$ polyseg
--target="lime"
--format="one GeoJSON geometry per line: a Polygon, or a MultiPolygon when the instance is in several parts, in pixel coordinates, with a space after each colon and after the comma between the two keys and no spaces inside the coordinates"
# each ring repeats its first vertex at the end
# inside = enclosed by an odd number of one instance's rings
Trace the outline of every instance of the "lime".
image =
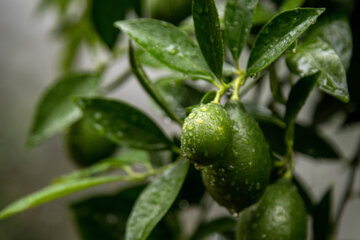
{"type": "Polygon", "coordinates": [[[117,145],[113,143],[106,138],[99,135],[91,126],[87,119],[83,118],[72,125],[69,129],[65,136],[65,143],[67,147],[70,156],[78,165],[83,166],[88,166],[102,159],[109,157],[116,149],[117,145]]]}
{"type": "Polygon", "coordinates": [[[267,188],[263,196],[257,204],[245,210],[240,217],[238,229],[238,240],[261,240],[265,239],[270,240],[305,240],[307,235],[307,212],[304,203],[295,186],[289,179],[280,179],[279,181],[267,188]]]}
{"type": "Polygon", "coordinates": [[[231,121],[227,113],[220,104],[212,103],[208,103],[195,108],[192,111],[185,120],[182,131],[181,142],[181,148],[184,156],[201,166],[209,165],[220,159],[226,151],[225,150],[231,142],[231,121]]]}
{"type": "Polygon", "coordinates": [[[232,140],[226,149],[224,156],[213,161],[213,164],[204,168],[202,172],[203,181],[210,195],[221,205],[226,207],[232,212],[237,213],[254,203],[260,198],[269,182],[271,165],[269,154],[268,146],[263,134],[256,121],[245,111],[243,105],[238,101],[230,101],[226,103],[225,108],[232,122],[232,140]]]}

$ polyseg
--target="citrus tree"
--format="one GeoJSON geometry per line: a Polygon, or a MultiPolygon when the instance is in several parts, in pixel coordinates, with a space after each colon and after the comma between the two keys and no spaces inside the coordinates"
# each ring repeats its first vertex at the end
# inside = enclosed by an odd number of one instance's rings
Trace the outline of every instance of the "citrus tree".
{"type": "Polygon", "coordinates": [[[66,175],[56,177],[50,185],[7,206],[0,213],[0,220],[22,211],[88,188],[115,182],[128,182],[127,187],[112,195],[102,195],[72,203],[70,209],[74,214],[82,239],[121,239],[132,240],[155,239],[204,239],[216,233],[227,239],[249,239],[300,240],[312,235],[314,239],[334,239],[344,208],[352,193],[354,178],[359,162],[359,152],[355,153],[353,159],[346,161],[328,140],[318,133],[317,128],[339,112],[346,116],[339,129],[359,121],[359,95],[355,94],[359,87],[359,28],[355,27],[359,19],[359,5],[358,1],[285,0],[281,1],[235,0],[220,1],[208,0],[74,0],[44,0],[41,9],[56,9],[59,22],[58,32],[65,42],[60,61],[63,72],[42,95],[36,108],[27,143],[28,147],[34,147],[58,133],[64,133],[66,148],[79,169],[66,175]],[[350,170],[348,182],[338,209],[333,213],[331,187],[319,201],[315,201],[294,172],[297,153],[308,155],[315,161],[321,159],[344,162],[350,170]],[[161,116],[180,127],[172,135],[164,133],[162,126],[130,103],[106,97],[132,76],[138,81],[161,116]],[[105,50],[107,59],[94,62],[94,69],[85,72],[77,69],[76,61],[81,45],[95,57],[105,50]],[[318,91],[319,99],[314,108],[312,123],[305,126],[297,121],[297,116],[312,91],[318,91]],[[180,215],[190,205],[199,209],[200,217],[196,219],[193,233],[184,230],[180,215]],[[102,84],[105,75],[116,60],[128,57],[129,67],[124,66],[120,75],[107,85],[102,84]],[[213,219],[205,216],[214,202],[227,209],[230,215],[213,219]],[[252,101],[244,101],[243,97],[250,89],[256,94],[252,101]],[[153,71],[160,69],[165,75],[158,79],[152,79],[153,71]],[[272,95],[264,104],[257,99],[268,92],[272,95]],[[270,88],[260,87],[268,81],[270,88]],[[307,229],[311,217],[312,227],[307,229]]]}

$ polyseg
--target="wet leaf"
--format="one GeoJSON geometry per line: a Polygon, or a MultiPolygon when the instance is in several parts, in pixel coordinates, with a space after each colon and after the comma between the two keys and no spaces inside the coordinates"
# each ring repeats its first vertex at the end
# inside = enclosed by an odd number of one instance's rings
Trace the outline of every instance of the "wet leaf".
{"type": "Polygon", "coordinates": [[[307,76],[319,72],[320,74],[317,81],[317,86],[323,91],[345,102],[349,102],[349,95],[347,86],[346,73],[340,58],[332,48],[325,42],[319,38],[306,40],[298,46],[296,50],[296,53],[288,54],[287,59],[287,64],[292,71],[302,76],[307,76]]]}
{"type": "Polygon", "coordinates": [[[343,15],[339,13],[333,13],[331,14],[327,14],[321,17],[317,23],[312,27],[307,39],[319,37],[333,48],[340,58],[346,70],[349,68],[352,54],[352,45],[353,47],[352,38],[352,34],[348,19],[343,15]]]}
{"type": "Polygon", "coordinates": [[[189,166],[189,161],[185,159],[180,159],[175,165],[158,176],[146,187],[137,200],[133,208],[127,223],[126,230],[126,240],[145,240],[154,228],[167,212],[173,203],[180,190],[186,176],[189,166]]]}
{"type": "Polygon", "coordinates": [[[116,143],[123,146],[127,146],[135,148],[154,150],[168,149],[171,148],[171,143],[160,128],[146,115],[141,111],[122,102],[118,101],[99,98],[76,98],[76,103],[82,110],[85,115],[93,125],[93,126],[100,134],[105,136],[116,143]]]}
{"type": "Polygon", "coordinates": [[[276,16],[261,29],[256,38],[253,49],[251,51],[247,67],[247,74],[250,75],[255,74],[264,69],[281,56],[281,54],[293,44],[300,36],[304,32],[313,24],[314,24],[317,18],[325,9],[303,8],[293,10],[285,11],[276,16]]]}
{"type": "Polygon", "coordinates": [[[198,77],[206,80],[211,81],[212,77],[211,71],[201,53],[200,49],[193,39],[180,29],[169,23],[153,19],[136,19],[132,20],[128,20],[116,22],[114,25],[124,31],[129,37],[160,62],[170,68],[194,77],[198,77]]]}
{"type": "Polygon", "coordinates": [[[193,7],[192,11],[193,15],[195,31],[198,42],[203,55],[206,61],[210,68],[218,78],[222,79],[222,70],[224,59],[224,49],[222,35],[220,28],[219,18],[216,6],[214,0],[193,0],[193,7]]]}

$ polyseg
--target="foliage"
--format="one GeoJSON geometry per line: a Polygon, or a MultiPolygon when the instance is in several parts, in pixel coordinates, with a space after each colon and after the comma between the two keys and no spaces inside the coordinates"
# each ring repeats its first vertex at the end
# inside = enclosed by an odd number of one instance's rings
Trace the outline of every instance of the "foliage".
{"type": "MultiPolygon", "coordinates": [[[[121,152],[112,157],[97,160],[90,166],[56,178],[45,188],[15,201],[0,212],[1,219],[81,190],[113,182],[129,182],[141,184],[136,186],[130,185],[115,195],[97,196],[72,204],[71,208],[83,239],[122,239],[131,240],[154,239],[203,239],[217,233],[228,239],[235,239],[237,215],[241,214],[240,233],[252,239],[263,237],[259,232],[251,234],[250,222],[277,239],[281,239],[281,228],[268,228],[267,208],[277,216],[274,203],[279,196],[279,204],[290,212],[300,214],[302,227],[296,229],[296,219],[289,219],[289,229],[301,239],[305,238],[305,210],[314,219],[312,228],[315,239],[333,239],[352,190],[355,169],[351,171],[343,200],[335,215],[331,213],[333,188],[326,192],[319,202],[315,202],[303,184],[294,174],[294,157],[301,153],[316,161],[321,159],[341,162],[342,157],[336,147],[319,132],[319,127],[338,112],[343,112],[347,120],[339,128],[359,121],[360,103],[357,91],[359,87],[359,34],[357,26],[360,14],[358,1],[352,1],[353,7],[338,2],[297,0],[274,1],[250,0],[193,0],[191,7],[188,0],[178,0],[164,3],[128,0],[122,1],[106,0],[43,0],[40,10],[56,9],[58,18],[57,34],[64,38],[65,46],[61,59],[62,73],[43,93],[36,108],[27,143],[28,147],[34,147],[57,134],[73,128],[79,119],[85,119],[96,133],[117,145],[121,152]],[[155,121],[141,110],[123,100],[110,99],[106,96],[133,75],[164,118],[184,128],[181,140],[179,132],[166,134],[160,121],[155,121]],[[78,70],[76,64],[79,47],[85,43],[86,50],[97,56],[101,50],[108,56],[104,63],[94,62],[94,67],[86,73],[78,70]],[[201,215],[195,222],[194,233],[184,232],[178,216],[184,211],[184,205],[190,204],[200,209],[201,215]],[[299,113],[316,86],[319,90],[319,100],[314,107],[312,123],[306,125],[298,121],[299,113]],[[209,197],[205,189],[221,204],[235,212],[235,216],[226,216],[215,219],[206,219],[209,197]],[[124,58],[128,54],[129,69],[123,69],[123,74],[106,86],[100,85],[115,60],[124,58]],[[243,95],[254,88],[258,97],[263,95],[261,84],[269,79],[271,98],[265,102],[242,100],[243,95]],[[285,182],[301,211],[287,204],[293,200],[282,198],[274,189],[285,182]],[[151,69],[163,71],[168,74],[154,82],[151,69]],[[246,68],[242,68],[239,63],[244,51],[250,51],[246,68]],[[281,73],[278,62],[286,60],[286,74],[281,73]],[[178,14],[168,14],[169,9],[174,12],[180,4],[183,11],[178,14]],[[195,162],[196,171],[185,157],[195,162]],[[151,19],[146,10],[151,5],[151,19]],[[205,165],[196,161],[210,160],[205,165]],[[210,105],[212,114],[205,113],[210,105]],[[249,204],[254,206],[241,213],[249,204]],[[235,202],[247,202],[239,207],[235,202]],[[266,162],[256,165],[260,158],[266,162]],[[194,136],[193,127],[199,125],[194,136]],[[191,146],[186,153],[183,146],[191,146]],[[223,109],[221,99],[227,102],[223,109]],[[225,130],[224,138],[218,134],[225,130]],[[74,5],[79,10],[73,14],[74,5]],[[268,165],[272,165],[271,174],[268,165]]],[[[354,169],[360,164],[357,152],[348,167],[354,169]]]]}

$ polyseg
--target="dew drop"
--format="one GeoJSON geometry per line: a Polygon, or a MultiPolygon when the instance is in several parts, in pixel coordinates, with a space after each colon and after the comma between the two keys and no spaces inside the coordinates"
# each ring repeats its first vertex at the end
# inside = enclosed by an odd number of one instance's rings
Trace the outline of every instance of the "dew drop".
{"type": "Polygon", "coordinates": [[[193,114],[192,112],[189,116],[189,119],[193,119],[196,115],[197,114],[193,112],[193,114]]]}

